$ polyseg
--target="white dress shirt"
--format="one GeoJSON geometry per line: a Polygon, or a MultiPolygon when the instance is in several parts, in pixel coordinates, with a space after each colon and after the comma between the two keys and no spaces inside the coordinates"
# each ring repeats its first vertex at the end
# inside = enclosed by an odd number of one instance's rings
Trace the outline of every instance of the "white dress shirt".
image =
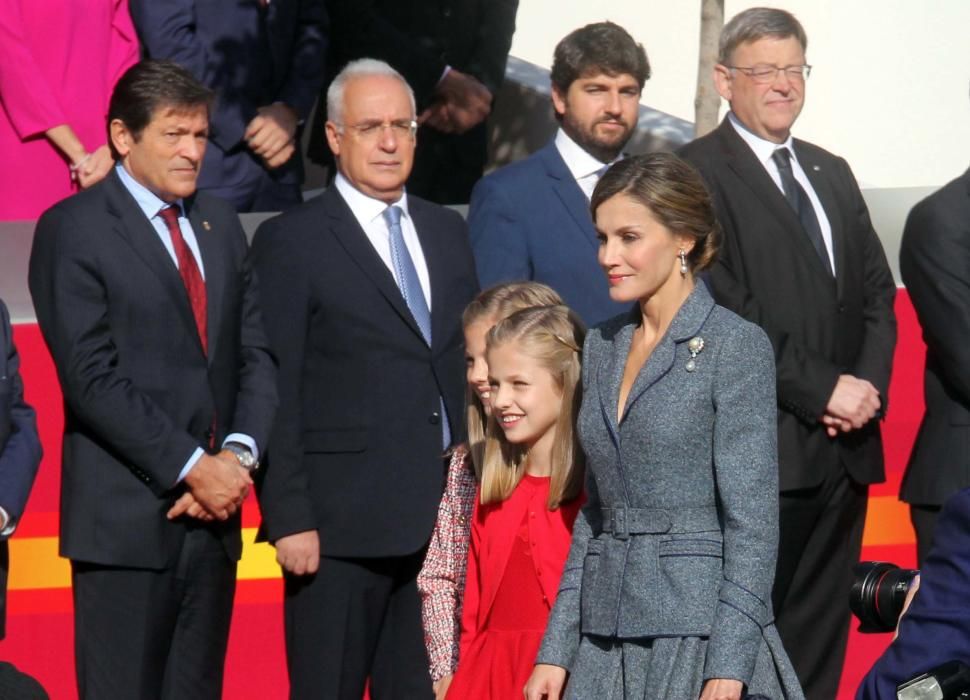
{"type": "Polygon", "coordinates": [[[730,111],[727,118],[740,136],[751,149],[780,191],[785,193],[778,168],[771,155],[779,148],[787,148],[791,155],[790,160],[794,177],[806,192],[818,219],[820,229],[827,254],[831,263],[833,272],[837,272],[834,259],[831,226],[824,209],[812,185],[800,164],[793,146],[791,134],[781,145],[764,139],[747,129],[730,111]]]}
{"type": "Polygon", "coordinates": [[[619,156],[610,163],[603,163],[588,153],[560,128],[555,136],[555,146],[570,172],[586,196],[589,201],[598,181],[608,167],[623,157],[619,156]]]}
{"type": "MultiPolygon", "coordinates": [[[[167,225],[159,214],[161,210],[170,205],[132,177],[122,165],[118,164],[115,169],[124,187],[130,193],[153,227],[175,266],[178,270],[178,260],[167,225]]],[[[191,224],[185,214],[182,199],[172,204],[178,208],[178,223],[181,234],[196,261],[204,282],[205,278],[204,266],[197,239],[191,224]]],[[[239,433],[232,433],[226,437],[223,444],[230,442],[239,443],[249,448],[258,461],[259,455],[258,447],[253,437],[239,433]]],[[[201,447],[197,447],[180,472],[177,482],[181,482],[205,452],[201,447]]]]}
{"type": "MultiPolygon", "coordinates": [[[[406,193],[402,193],[402,197],[391,205],[366,195],[355,188],[342,174],[337,173],[334,185],[348,206],[375,250],[394,277],[395,271],[391,255],[388,225],[383,217],[383,212],[390,206],[399,206],[403,212],[400,221],[404,241],[415,267],[429,311],[432,311],[430,281],[428,268],[414,224],[409,214],[406,193]]],[[[401,281],[395,277],[395,281],[400,288],[401,281]]]]}

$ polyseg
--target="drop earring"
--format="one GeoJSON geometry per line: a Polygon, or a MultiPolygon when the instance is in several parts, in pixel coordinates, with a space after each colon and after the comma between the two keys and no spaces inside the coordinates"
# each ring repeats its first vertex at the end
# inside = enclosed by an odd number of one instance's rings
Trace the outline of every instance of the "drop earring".
{"type": "Polygon", "coordinates": [[[680,263],[680,272],[683,277],[687,277],[688,269],[686,261],[686,253],[684,249],[680,249],[679,253],[680,263]]]}

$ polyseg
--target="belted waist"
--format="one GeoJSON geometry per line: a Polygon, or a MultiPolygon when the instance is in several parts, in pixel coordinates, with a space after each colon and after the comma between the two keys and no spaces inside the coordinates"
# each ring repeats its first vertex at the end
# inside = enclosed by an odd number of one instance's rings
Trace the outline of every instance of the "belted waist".
{"type": "Polygon", "coordinates": [[[603,532],[611,533],[616,539],[627,539],[630,535],[653,534],[715,530],[720,529],[717,508],[714,504],[709,506],[687,507],[672,509],[648,508],[602,508],[600,512],[603,532]]]}

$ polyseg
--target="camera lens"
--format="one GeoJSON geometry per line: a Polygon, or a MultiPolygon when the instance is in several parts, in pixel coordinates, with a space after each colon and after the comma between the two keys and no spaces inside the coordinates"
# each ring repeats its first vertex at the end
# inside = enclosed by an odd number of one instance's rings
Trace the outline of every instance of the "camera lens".
{"type": "Polygon", "coordinates": [[[896,625],[904,603],[907,592],[918,571],[909,569],[902,569],[894,564],[886,562],[861,562],[854,567],[854,578],[849,600],[850,608],[860,622],[859,631],[864,633],[893,631],[896,625]]]}

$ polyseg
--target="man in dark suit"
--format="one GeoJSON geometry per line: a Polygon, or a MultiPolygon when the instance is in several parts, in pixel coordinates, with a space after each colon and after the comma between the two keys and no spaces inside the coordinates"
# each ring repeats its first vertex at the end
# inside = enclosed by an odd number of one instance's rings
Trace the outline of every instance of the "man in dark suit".
{"type": "Polygon", "coordinates": [[[335,184],[320,197],[261,225],[253,242],[254,263],[259,274],[264,319],[279,364],[281,405],[260,491],[264,533],[275,544],[286,582],[285,619],[291,698],[360,699],[368,676],[374,700],[430,698],[431,684],[423,641],[416,578],[434,522],[444,480],[443,451],[462,433],[463,361],[461,312],[477,291],[473,260],[461,216],[404,192],[414,153],[416,124],[413,96],[404,78],[385,63],[365,58],[347,65],[328,90],[327,138],[339,166],[335,184]]]}
{"type": "Polygon", "coordinates": [[[894,282],[857,184],[845,161],[807,142],[792,139],[790,131],[802,107],[809,68],[805,60],[806,34],[796,19],[786,11],[754,7],[736,16],[723,29],[714,79],[719,93],[730,102],[731,112],[717,130],[685,146],[681,154],[698,167],[711,190],[724,236],[719,259],[707,280],[718,302],[764,327],[774,346],[777,368],[780,511],[779,553],[773,598],[778,629],[808,698],[831,700],[836,694],[848,635],[851,570],[860,553],[869,485],[885,478],[878,419],[885,409],[895,337],[894,282]]]}
{"type": "Polygon", "coordinates": [[[857,700],[883,700],[896,697],[897,686],[950,661],[956,660],[966,663],[970,660],[970,608],[966,604],[970,590],[970,489],[962,489],[947,499],[937,520],[933,543],[922,565],[917,591],[897,627],[897,636],[862,681],[856,696],[857,700]]]}
{"type": "Polygon", "coordinates": [[[134,65],[119,79],[109,106],[109,141],[118,165],[103,182],[52,207],[39,219],[30,260],[29,283],[40,326],[56,366],[65,402],[60,541],[60,554],[71,559],[75,618],[75,654],[81,699],[221,698],[223,669],[241,541],[238,511],[270,429],[276,406],[275,369],[262,326],[245,237],[235,212],[227,203],[194,190],[206,143],[210,92],[174,63],[149,61],[134,65]]]}
{"type": "MultiPolygon", "coordinates": [[[[487,135],[485,125],[494,98],[503,81],[514,29],[518,0],[326,0],[333,26],[328,69],[331,77],[349,61],[367,56],[385,61],[401,73],[415,92],[420,124],[414,167],[408,183],[409,192],[442,204],[468,203],[473,185],[482,176],[487,154],[487,135]]],[[[310,152],[315,161],[330,163],[330,152],[323,138],[325,113],[322,109],[317,112],[310,152]]]]}
{"type": "Polygon", "coordinates": [[[475,187],[471,200],[469,227],[480,280],[484,287],[506,281],[533,279],[552,286],[588,325],[594,325],[620,313],[627,307],[610,300],[608,283],[597,261],[598,242],[589,210],[589,199],[599,177],[616,160],[636,127],[641,91],[651,72],[645,52],[621,26],[608,22],[587,25],[571,33],[556,45],[551,75],[553,107],[560,127],[554,139],[533,155],[484,177],[475,187]]]}
{"type": "Polygon", "coordinates": [[[901,500],[910,504],[912,522],[917,536],[918,558],[921,566],[932,543],[934,526],[942,505],[951,494],[970,485],[970,380],[970,279],[967,273],[970,265],[970,175],[968,171],[916,205],[907,217],[900,253],[900,266],[903,279],[920,322],[927,347],[924,387],[926,409],[901,487],[901,500]]]}
{"type": "Polygon", "coordinates": [[[0,299],[0,640],[5,637],[5,620],[7,580],[9,563],[8,540],[13,533],[24,510],[42,455],[42,451],[37,429],[34,410],[24,401],[22,381],[19,372],[19,356],[14,345],[8,310],[0,299]]]}
{"type": "Polygon", "coordinates": [[[327,40],[327,22],[323,0],[253,0],[233,2],[207,2],[200,0],[131,0],[131,14],[148,58],[173,60],[187,68],[199,80],[218,94],[210,120],[209,142],[198,188],[233,202],[238,211],[280,211],[302,202],[303,165],[299,147],[300,125],[308,118],[323,81],[327,40]]]}

